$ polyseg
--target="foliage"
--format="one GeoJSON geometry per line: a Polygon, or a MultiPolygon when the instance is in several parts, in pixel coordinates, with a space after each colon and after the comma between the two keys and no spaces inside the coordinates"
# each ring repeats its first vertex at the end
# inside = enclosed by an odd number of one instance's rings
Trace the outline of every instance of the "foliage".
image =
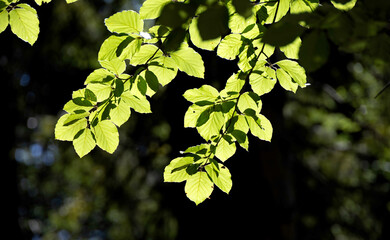
{"type": "MultiPolygon", "coordinates": [[[[260,41],[265,29],[264,24],[276,22],[286,14],[290,4],[286,1],[252,5],[249,1],[243,16],[235,9],[245,7],[235,2],[220,3],[215,1],[202,3],[189,3],[161,1],[155,2],[150,0],[145,2],[139,13],[132,11],[121,11],[104,20],[108,30],[113,33],[102,45],[99,52],[99,61],[102,67],[91,73],[85,82],[86,88],[74,92],[71,100],[63,107],[67,113],[60,118],[56,126],[56,139],[73,142],[76,151],[81,158],[97,146],[112,154],[119,144],[118,128],[131,116],[131,110],[141,113],[151,113],[148,97],[152,97],[159,88],[171,82],[179,70],[193,77],[203,78],[205,69],[201,56],[190,46],[190,42],[200,49],[213,50],[218,46],[217,55],[230,59],[239,58],[238,65],[241,69],[229,78],[225,87],[221,92],[209,85],[204,85],[198,89],[187,90],[183,96],[192,103],[184,118],[185,127],[195,128],[207,143],[189,148],[167,166],[164,175],[165,182],[177,182],[186,181],[186,196],[198,204],[209,197],[213,190],[214,184],[228,194],[232,185],[230,171],[222,164],[235,153],[237,144],[248,150],[248,132],[262,140],[270,141],[272,136],[272,125],[261,113],[261,103],[260,96],[271,91],[278,79],[290,91],[296,91],[297,85],[304,87],[306,82],[305,70],[295,61],[289,58],[271,64],[269,57],[273,55],[275,48],[260,41]],[[157,18],[157,24],[144,33],[144,18],[157,18]],[[269,15],[256,24],[258,10],[269,7],[269,15]],[[180,12],[179,21],[172,21],[171,14],[180,12]],[[279,5],[285,11],[282,16],[278,11],[279,5]],[[238,20],[244,20],[244,24],[236,25],[238,20]],[[215,26],[206,25],[211,19],[215,26]],[[229,19],[236,19],[229,25],[229,19]]],[[[285,50],[294,52],[297,45],[293,45],[285,50]]]]}
{"type": "MultiPolygon", "coordinates": [[[[235,154],[237,144],[247,150],[249,146],[248,132],[262,140],[271,141],[273,129],[267,118],[260,113],[262,108],[261,96],[270,92],[277,82],[285,89],[295,93],[298,87],[306,87],[306,73],[302,65],[309,71],[316,70],[325,63],[328,56],[328,43],[323,32],[318,30],[324,28],[331,32],[338,27],[331,21],[324,24],[325,18],[313,11],[324,11],[331,15],[339,16],[339,10],[344,11],[351,10],[357,1],[330,1],[334,8],[329,5],[320,8],[318,1],[297,0],[293,1],[286,0],[258,2],[242,1],[202,1],[178,2],[146,0],[138,13],[130,10],[119,12],[104,20],[106,27],[113,34],[103,42],[97,57],[101,67],[92,72],[85,81],[86,88],[73,92],[72,98],[64,107],[66,114],[59,119],[55,129],[55,135],[58,140],[73,141],[74,148],[81,158],[97,146],[111,154],[117,149],[119,142],[118,128],[129,119],[132,110],[141,113],[151,113],[149,100],[159,89],[172,81],[179,70],[190,76],[203,78],[205,70],[202,58],[191,44],[200,49],[215,51],[218,56],[230,60],[236,60],[240,70],[227,79],[225,88],[220,91],[209,85],[204,85],[200,88],[187,90],[183,96],[192,103],[184,117],[184,126],[196,129],[206,143],[191,147],[182,152],[182,156],[175,159],[165,168],[164,177],[166,182],[186,182],[185,190],[188,198],[198,204],[209,197],[215,185],[228,194],[232,186],[231,175],[224,162],[235,154]],[[144,19],[156,19],[156,25],[144,32],[144,19]],[[313,30],[304,38],[303,45],[300,36],[306,30],[313,30]]],[[[25,4],[14,5],[13,1],[2,11],[9,14],[11,29],[18,36],[32,45],[35,41],[39,31],[36,13],[25,4]],[[24,17],[14,18],[22,12],[30,12],[24,17]]],[[[334,34],[335,40],[340,42],[339,35],[334,34]]]]}
{"type": "MultiPolygon", "coordinates": [[[[28,4],[23,3],[19,3],[18,4],[19,0],[0,0],[0,33],[7,29],[8,24],[9,24],[13,33],[21,39],[27,42],[32,45],[36,42],[39,32],[39,21],[37,13],[35,9],[28,4]]],[[[35,0],[36,4],[40,5],[43,3],[47,3],[52,0],[35,0]]],[[[78,0],[66,0],[67,4],[68,3],[76,2],[78,0]]]]}
{"type": "MultiPolygon", "coordinates": [[[[300,23],[303,19],[298,17],[291,21],[290,8],[292,13],[303,13],[312,12],[318,4],[287,0],[259,2],[239,1],[203,1],[177,2],[146,0],[139,13],[130,10],[119,12],[104,20],[106,27],[113,34],[102,43],[98,56],[101,67],[90,74],[85,81],[86,88],[73,92],[71,100],[65,104],[64,109],[67,113],[59,119],[55,129],[55,135],[58,140],[73,141],[74,148],[81,158],[97,146],[111,154],[117,149],[119,142],[118,128],[129,119],[132,110],[141,113],[151,113],[148,97],[152,97],[159,88],[171,82],[179,70],[193,77],[203,78],[205,69],[201,56],[191,47],[190,43],[201,49],[212,50],[217,49],[218,56],[231,60],[238,58],[238,66],[240,70],[228,79],[225,88],[220,91],[209,85],[204,85],[200,88],[187,90],[183,96],[192,103],[184,118],[185,127],[195,128],[207,143],[188,148],[182,156],[175,159],[165,168],[164,176],[165,182],[177,182],[186,181],[185,190],[188,198],[198,204],[208,198],[213,190],[214,184],[228,194],[232,185],[230,173],[223,163],[235,153],[237,144],[248,151],[248,132],[260,139],[271,141],[273,127],[266,117],[261,114],[262,103],[260,97],[273,89],[277,80],[285,90],[296,92],[298,86],[305,87],[306,81],[305,70],[296,62],[302,28],[300,23]],[[277,45],[287,58],[275,62],[270,60],[275,51],[277,45]],[[157,24],[144,32],[144,19],[157,19],[157,24]]],[[[12,31],[19,37],[32,45],[36,40],[39,30],[39,23],[35,10],[26,4],[17,4],[13,2],[4,2],[3,12],[8,13],[12,31]]],[[[356,2],[346,4],[331,2],[339,9],[349,10],[356,2]]],[[[311,25],[310,21],[306,21],[307,26],[311,25]]]]}

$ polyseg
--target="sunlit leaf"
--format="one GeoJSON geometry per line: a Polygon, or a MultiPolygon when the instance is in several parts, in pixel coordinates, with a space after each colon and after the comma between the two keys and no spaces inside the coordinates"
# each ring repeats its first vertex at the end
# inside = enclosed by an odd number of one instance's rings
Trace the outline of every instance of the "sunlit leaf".
{"type": "Polygon", "coordinates": [[[9,12],[9,23],[11,27],[12,32],[16,35],[21,39],[27,42],[31,45],[35,43],[38,37],[39,31],[39,22],[36,10],[27,4],[18,4],[16,8],[9,12]]]}
{"type": "Polygon", "coordinates": [[[124,11],[116,13],[108,18],[105,19],[105,24],[108,30],[112,32],[119,33],[123,33],[127,34],[136,33],[143,31],[143,20],[142,20],[137,12],[130,10],[126,11],[124,11]]]}
{"type": "Polygon", "coordinates": [[[119,144],[119,136],[117,127],[109,120],[102,120],[104,121],[99,121],[93,128],[97,144],[100,148],[108,152],[109,153],[113,153],[117,148],[119,144]]]}
{"type": "Polygon", "coordinates": [[[190,200],[194,201],[196,205],[197,205],[207,199],[211,194],[213,190],[213,183],[208,176],[206,172],[204,172],[200,171],[188,177],[185,186],[185,192],[187,196],[190,200]]]}

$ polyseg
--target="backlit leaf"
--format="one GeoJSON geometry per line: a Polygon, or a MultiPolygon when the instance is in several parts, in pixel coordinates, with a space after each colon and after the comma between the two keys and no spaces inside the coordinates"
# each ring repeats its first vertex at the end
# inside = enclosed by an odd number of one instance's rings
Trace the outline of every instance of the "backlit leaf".
{"type": "Polygon", "coordinates": [[[183,47],[176,51],[171,53],[171,57],[176,63],[179,69],[180,70],[188,74],[188,75],[200,78],[204,78],[204,74],[205,70],[204,65],[202,58],[198,52],[187,46],[183,46],[183,47]]]}
{"type": "Polygon", "coordinates": [[[119,33],[131,34],[132,33],[138,33],[143,31],[143,20],[142,20],[137,12],[130,10],[126,11],[124,11],[116,13],[108,18],[105,19],[105,24],[108,30],[112,32],[119,33]]]}
{"type": "Polygon", "coordinates": [[[192,175],[188,177],[188,178],[185,185],[185,192],[187,196],[190,200],[194,201],[196,205],[197,205],[202,202],[210,196],[213,190],[213,183],[208,176],[206,172],[199,171],[192,175]]]}
{"type": "Polygon", "coordinates": [[[9,21],[11,28],[12,32],[16,35],[21,39],[27,42],[31,45],[35,43],[38,37],[39,31],[39,22],[36,10],[27,4],[18,4],[16,8],[9,12],[9,21]]]}
{"type": "Polygon", "coordinates": [[[112,153],[115,151],[119,144],[119,136],[117,128],[110,120],[102,120],[104,121],[99,121],[93,128],[97,144],[100,148],[108,152],[108,153],[112,153]]]}
{"type": "Polygon", "coordinates": [[[80,132],[76,134],[75,138],[73,141],[73,145],[77,154],[78,154],[80,158],[81,158],[87,154],[93,149],[95,148],[96,144],[96,142],[94,138],[90,129],[88,128],[84,128],[86,129],[82,129],[80,132]]]}

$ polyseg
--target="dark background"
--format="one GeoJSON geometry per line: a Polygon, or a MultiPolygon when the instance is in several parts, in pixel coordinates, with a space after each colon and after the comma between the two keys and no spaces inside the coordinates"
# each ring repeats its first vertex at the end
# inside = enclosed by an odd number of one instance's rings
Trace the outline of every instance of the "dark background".
{"type": "MultiPolygon", "coordinates": [[[[56,1],[39,7],[31,2],[38,12],[40,23],[40,33],[37,41],[32,47],[12,34],[9,28],[0,35],[0,74],[3,85],[2,115],[4,120],[2,177],[3,189],[3,235],[18,239],[200,239],[235,237],[244,239],[390,239],[390,132],[389,89],[375,97],[389,81],[389,48],[388,26],[372,35],[356,17],[348,16],[350,25],[342,26],[352,31],[346,44],[329,40],[330,52],[325,65],[309,75],[310,86],[294,94],[285,92],[278,84],[271,93],[262,97],[263,105],[262,113],[270,120],[274,128],[272,143],[262,142],[250,136],[249,153],[240,148],[226,163],[232,174],[233,188],[228,196],[216,188],[210,199],[197,206],[185,197],[183,184],[163,183],[163,168],[184,149],[203,142],[196,130],[183,128],[183,116],[189,105],[182,96],[186,89],[212,84],[221,91],[228,77],[237,70],[236,63],[221,59],[212,52],[198,50],[205,61],[206,72],[205,79],[194,79],[180,72],[176,79],[151,99],[152,114],[144,115],[133,112],[129,122],[120,127],[120,146],[113,156],[97,149],[81,160],[77,157],[70,142],[54,141],[54,127],[63,106],[71,97],[71,92],[84,87],[83,83],[88,74],[98,67],[97,53],[101,44],[109,35],[103,23],[105,18],[122,9],[138,9],[140,5],[135,1],[81,1],[68,5],[63,1],[56,1]],[[364,48],[350,49],[359,41],[367,43],[364,48]]],[[[366,13],[364,21],[388,21],[389,17],[381,2],[359,1],[354,14],[366,13]]]]}

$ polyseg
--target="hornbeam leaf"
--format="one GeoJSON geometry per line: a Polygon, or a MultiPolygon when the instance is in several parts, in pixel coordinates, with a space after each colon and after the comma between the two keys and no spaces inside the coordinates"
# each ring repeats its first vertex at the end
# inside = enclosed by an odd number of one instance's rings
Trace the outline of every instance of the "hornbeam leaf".
{"type": "Polygon", "coordinates": [[[204,85],[197,89],[190,89],[186,91],[183,95],[187,100],[193,103],[198,103],[209,102],[213,103],[219,96],[219,92],[213,87],[209,85],[204,85]]]}
{"type": "Polygon", "coordinates": [[[219,134],[225,122],[224,114],[220,111],[213,111],[210,107],[210,109],[205,110],[198,119],[197,126],[198,133],[207,141],[209,140],[214,136],[220,135],[219,134]],[[204,117],[201,116],[203,115],[204,117]]]}
{"type": "Polygon", "coordinates": [[[236,151],[236,146],[234,142],[229,142],[227,135],[226,135],[222,137],[218,143],[217,147],[216,148],[215,156],[219,159],[224,162],[232,156],[233,156],[236,151]]]}
{"type": "Polygon", "coordinates": [[[306,81],[306,76],[305,69],[298,64],[297,62],[289,60],[282,60],[276,63],[276,64],[290,75],[296,83],[298,83],[300,87],[305,87],[306,81]]]}
{"type": "Polygon", "coordinates": [[[181,182],[187,180],[187,179],[190,175],[186,171],[188,166],[194,163],[194,161],[193,157],[179,157],[172,160],[169,165],[165,167],[164,172],[164,182],[181,182]]]}
{"type": "Polygon", "coordinates": [[[140,9],[140,15],[142,19],[154,19],[160,16],[161,11],[163,7],[167,4],[171,2],[171,0],[148,0],[144,1],[140,9]]]}
{"type": "Polygon", "coordinates": [[[122,99],[132,108],[137,112],[142,113],[151,113],[150,104],[146,97],[142,96],[137,96],[133,95],[128,92],[126,92],[122,95],[122,99]]]}
{"type": "Polygon", "coordinates": [[[37,13],[35,9],[31,7],[27,4],[18,4],[16,8],[9,12],[9,21],[11,28],[12,32],[16,35],[21,39],[27,42],[31,45],[35,43],[38,37],[39,31],[39,22],[37,13]]]}
{"type": "Polygon", "coordinates": [[[110,109],[110,113],[109,113],[111,121],[119,127],[120,126],[124,123],[130,118],[131,112],[129,105],[121,98],[119,98],[114,105],[113,108],[110,109]]]}
{"type": "Polygon", "coordinates": [[[87,89],[88,89],[94,93],[96,97],[98,102],[101,102],[109,98],[112,91],[112,89],[110,85],[103,84],[99,83],[91,83],[87,85],[87,89]]]}
{"type": "Polygon", "coordinates": [[[102,68],[94,70],[90,75],[89,74],[84,84],[86,85],[90,83],[102,83],[112,81],[114,78],[115,80],[115,75],[109,71],[103,68],[102,68]]]}
{"type": "Polygon", "coordinates": [[[213,190],[213,183],[208,176],[209,175],[205,172],[200,171],[188,177],[185,186],[185,192],[187,196],[190,200],[194,201],[196,205],[197,205],[202,202],[210,196],[213,190]]]}
{"type": "Polygon", "coordinates": [[[97,144],[100,148],[108,152],[108,153],[112,153],[115,151],[119,144],[119,136],[117,127],[109,120],[102,120],[104,121],[99,121],[93,128],[97,144]]]}
{"type": "Polygon", "coordinates": [[[229,60],[233,60],[236,58],[243,43],[241,39],[241,35],[239,34],[229,34],[222,40],[218,47],[217,51],[217,55],[221,57],[229,60]]]}
{"type": "Polygon", "coordinates": [[[278,79],[280,85],[285,89],[289,91],[291,91],[295,93],[298,87],[298,84],[292,81],[292,78],[281,68],[280,68],[276,70],[277,79],[278,79]]]}
{"type": "Polygon", "coordinates": [[[96,142],[90,129],[89,128],[85,128],[85,129],[80,130],[80,132],[76,134],[76,135],[73,141],[73,145],[77,154],[78,154],[80,158],[81,158],[87,154],[93,149],[95,148],[96,144],[96,142]]]}
{"type": "Polygon", "coordinates": [[[241,95],[237,104],[238,109],[243,113],[248,109],[251,109],[255,111],[256,112],[260,112],[261,108],[260,109],[253,95],[257,95],[252,92],[246,92],[242,94],[241,95]]]}
{"type": "Polygon", "coordinates": [[[245,117],[247,121],[249,127],[252,134],[262,140],[269,141],[270,143],[272,136],[273,130],[272,126],[270,122],[267,118],[260,114],[256,114],[255,116],[250,115],[246,115],[245,117]]]}
{"type": "Polygon", "coordinates": [[[277,1],[271,1],[266,4],[265,7],[267,11],[268,18],[265,21],[266,24],[271,24],[275,22],[278,22],[282,17],[286,15],[290,7],[290,0],[279,0],[277,1]]]}
{"type": "Polygon", "coordinates": [[[143,31],[143,24],[144,26],[143,20],[142,20],[137,12],[130,10],[126,11],[124,11],[116,13],[108,18],[105,19],[105,24],[107,28],[110,32],[121,33],[129,34],[134,33],[138,33],[143,31]]]}
{"type": "Polygon", "coordinates": [[[292,0],[291,2],[291,6],[290,10],[291,14],[297,14],[307,12],[313,12],[318,6],[319,5],[319,1],[317,0],[292,0]]]}
{"type": "Polygon", "coordinates": [[[294,59],[299,59],[299,52],[301,45],[302,42],[300,37],[297,37],[294,41],[284,46],[280,47],[280,50],[284,53],[287,58],[294,59]]]}
{"type": "Polygon", "coordinates": [[[126,62],[118,58],[112,58],[114,59],[106,60],[101,60],[99,61],[100,65],[113,73],[117,75],[123,74],[122,73],[125,71],[126,67],[126,62]]]}
{"type": "Polygon", "coordinates": [[[110,60],[114,58],[119,58],[122,60],[126,59],[130,59],[140,48],[142,40],[134,38],[131,36],[120,36],[112,35],[103,42],[99,51],[98,56],[98,60],[110,60]]]}
{"type": "Polygon", "coordinates": [[[180,49],[170,54],[172,59],[175,61],[179,69],[180,70],[186,73],[190,76],[192,76],[200,78],[204,78],[204,74],[205,70],[203,61],[201,55],[198,53],[193,49],[187,46],[183,46],[180,49]]]}
{"type": "Polygon", "coordinates": [[[214,184],[224,192],[228,194],[230,191],[232,187],[232,181],[230,172],[228,168],[223,165],[217,162],[218,166],[218,171],[216,171],[212,164],[207,165],[205,168],[206,171],[212,180],[214,184]]]}
{"type": "Polygon", "coordinates": [[[184,118],[184,127],[187,128],[195,128],[197,125],[198,120],[200,116],[208,107],[196,105],[197,104],[194,104],[190,106],[186,112],[184,118]]]}
{"type": "Polygon", "coordinates": [[[138,52],[134,54],[134,55],[130,60],[130,64],[134,66],[139,65],[145,64],[149,61],[155,58],[159,57],[163,55],[163,53],[157,46],[150,44],[146,44],[141,46],[138,52]]]}
{"type": "Polygon", "coordinates": [[[70,115],[71,114],[65,114],[58,120],[56,125],[55,128],[55,137],[57,140],[68,141],[73,141],[74,138],[77,133],[81,130],[87,127],[87,119],[83,118],[73,124],[69,125],[65,125],[65,121],[67,120],[70,115]]]}
{"type": "Polygon", "coordinates": [[[162,55],[154,60],[155,61],[159,63],[160,64],[155,64],[155,62],[153,62],[148,66],[148,70],[149,70],[154,73],[155,76],[158,76],[158,82],[163,86],[167,85],[169,83],[175,78],[177,74],[177,70],[178,70],[175,62],[172,58],[165,56],[162,55]]]}
{"type": "Polygon", "coordinates": [[[273,79],[268,76],[264,73],[256,71],[254,71],[249,77],[250,81],[249,81],[253,91],[254,92],[258,95],[260,96],[269,92],[273,89],[275,84],[276,84],[276,80],[273,79]]]}
{"type": "Polygon", "coordinates": [[[8,17],[8,11],[6,10],[0,12],[0,33],[4,31],[7,27],[9,22],[8,17]]]}

